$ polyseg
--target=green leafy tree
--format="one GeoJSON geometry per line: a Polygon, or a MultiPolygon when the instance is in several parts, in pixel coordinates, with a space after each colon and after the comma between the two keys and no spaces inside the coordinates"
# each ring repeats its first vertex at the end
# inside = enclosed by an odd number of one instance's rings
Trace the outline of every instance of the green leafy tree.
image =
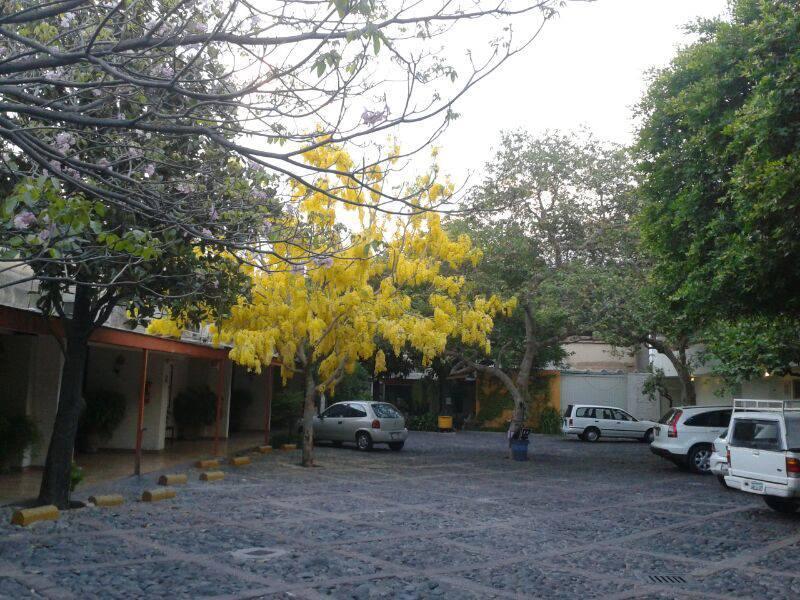
{"type": "Polygon", "coordinates": [[[483,372],[501,381],[514,400],[513,427],[520,427],[525,418],[531,377],[535,370],[549,363],[558,363],[565,356],[560,344],[568,336],[586,331],[586,324],[570,310],[566,298],[576,296],[571,286],[576,280],[573,273],[620,262],[630,243],[630,219],[635,203],[632,160],[624,148],[599,141],[587,132],[571,133],[547,132],[537,137],[521,130],[503,133],[496,156],[489,162],[484,182],[475,189],[465,205],[470,215],[452,223],[453,229],[468,231],[484,256],[476,272],[468,277],[478,291],[490,290],[518,298],[518,307],[512,318],[498,320],[492,333],[492,353],[489,361],[462,349],[452,353],[460,363],[456,369],[483,372]]]}
{"type": "Polygon", "coordinates": [[[800,74],[800,3],[796,0],[731,0],[729,18],[698,22],[691,29],[700,39],[678,52],[669,66],[656,73],[639,108],[643,121],[638,138],[642,155],[644,212],[643,237],[655,260],[656,281],[661,298],[677,314],[694,313],[710,321],[722,316],[733,320],[742,315],[800,315],[800,95],[796,89],[800,74]]]}

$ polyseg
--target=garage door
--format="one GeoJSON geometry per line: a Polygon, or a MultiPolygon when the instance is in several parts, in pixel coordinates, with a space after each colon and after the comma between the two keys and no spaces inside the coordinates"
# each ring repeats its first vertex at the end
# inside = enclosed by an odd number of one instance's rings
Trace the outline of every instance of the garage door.
{"type": "Polygon", "coordinates": [[[561,380],[561,400],[562,414],[568,404],[592,404],[618,407],[625,410],[627,405],[626,392],[626,378],[625,374],[601,375],[579,374],[562,373],[561,380]]]}

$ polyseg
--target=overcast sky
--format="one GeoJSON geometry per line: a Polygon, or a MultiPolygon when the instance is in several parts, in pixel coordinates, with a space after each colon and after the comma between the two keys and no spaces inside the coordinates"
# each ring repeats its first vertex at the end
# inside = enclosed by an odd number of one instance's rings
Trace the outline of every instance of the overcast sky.
{"type": "MultiPolygon", "coordinates": [[[[689,41],[682,29],[683,25],[700,17],[712,17],[725,13],[727,0],[598,0],[592,3],[568,3],[558,18],[548,24],[532,47],[503,66],[501,70],[475,88],[455,108],[463,116],[453,123],[440,142],[442,170],[461,183],[468,172],[478,170],[490,156],[501,129],[522,127],[534,131],[549,129],[575,129],[585,124],[600,137],[624,143],[631,142],[635,126],[631,110],[644,91],[647,71],[653,67],[666,65],[677,48],[689,41]]],[[[477,182],[478,174],[471,176],[470,183],[477,182]]]]}

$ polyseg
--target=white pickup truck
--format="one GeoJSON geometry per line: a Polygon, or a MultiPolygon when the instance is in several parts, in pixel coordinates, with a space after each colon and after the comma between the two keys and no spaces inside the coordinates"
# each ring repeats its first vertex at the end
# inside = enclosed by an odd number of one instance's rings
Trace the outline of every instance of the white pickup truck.
{"type": "Polygon", "coordinates": [[[728,473],[725,478],[728,487],[750,493],[761,495],[770,508],[783,513],[795,513],[800,507],[800,401],[762,400],[734,400],[734,408],[727,436],[727,451],[728,473]]]}

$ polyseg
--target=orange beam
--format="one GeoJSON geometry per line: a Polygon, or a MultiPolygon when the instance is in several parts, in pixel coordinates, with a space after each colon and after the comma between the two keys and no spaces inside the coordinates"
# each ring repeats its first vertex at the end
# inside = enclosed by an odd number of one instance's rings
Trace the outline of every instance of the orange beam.
{"type": "Polygon", "coordinates": [[[138,408],[136,438],[135,465],[134,474],[138,476],[141,474],[142,440],[143,436],[143,423],[145,402],[148,362],[149,350],[145,348],[142,351],[142,362],[140,376],[139,401],[138,408]]]}
{"type": "MultiPolygon", "coordinates": [[[[155,352],[159,352],[212,360],[219,360],[227,357],[228,349],[222,348],[215,348],[136,332],[120,330],[106,327],[98,327],[90,337],[90,342],[134,349],[145,349],[155,352]]],[[[47,318],[35,312],[6,306],[0,306],[0,327],[23,333],[42,335],[57,335],[63,338],[63,327],[59,318],[47,318]]]]}
{"type": "Polygon", "coordinates": [[[221,410],[222,399],[224,380],[224,361],[220,360],[217,365],[218,373],[216,406],[215,429],[214,433],[213,456],[218,456],[221,410]]]}

